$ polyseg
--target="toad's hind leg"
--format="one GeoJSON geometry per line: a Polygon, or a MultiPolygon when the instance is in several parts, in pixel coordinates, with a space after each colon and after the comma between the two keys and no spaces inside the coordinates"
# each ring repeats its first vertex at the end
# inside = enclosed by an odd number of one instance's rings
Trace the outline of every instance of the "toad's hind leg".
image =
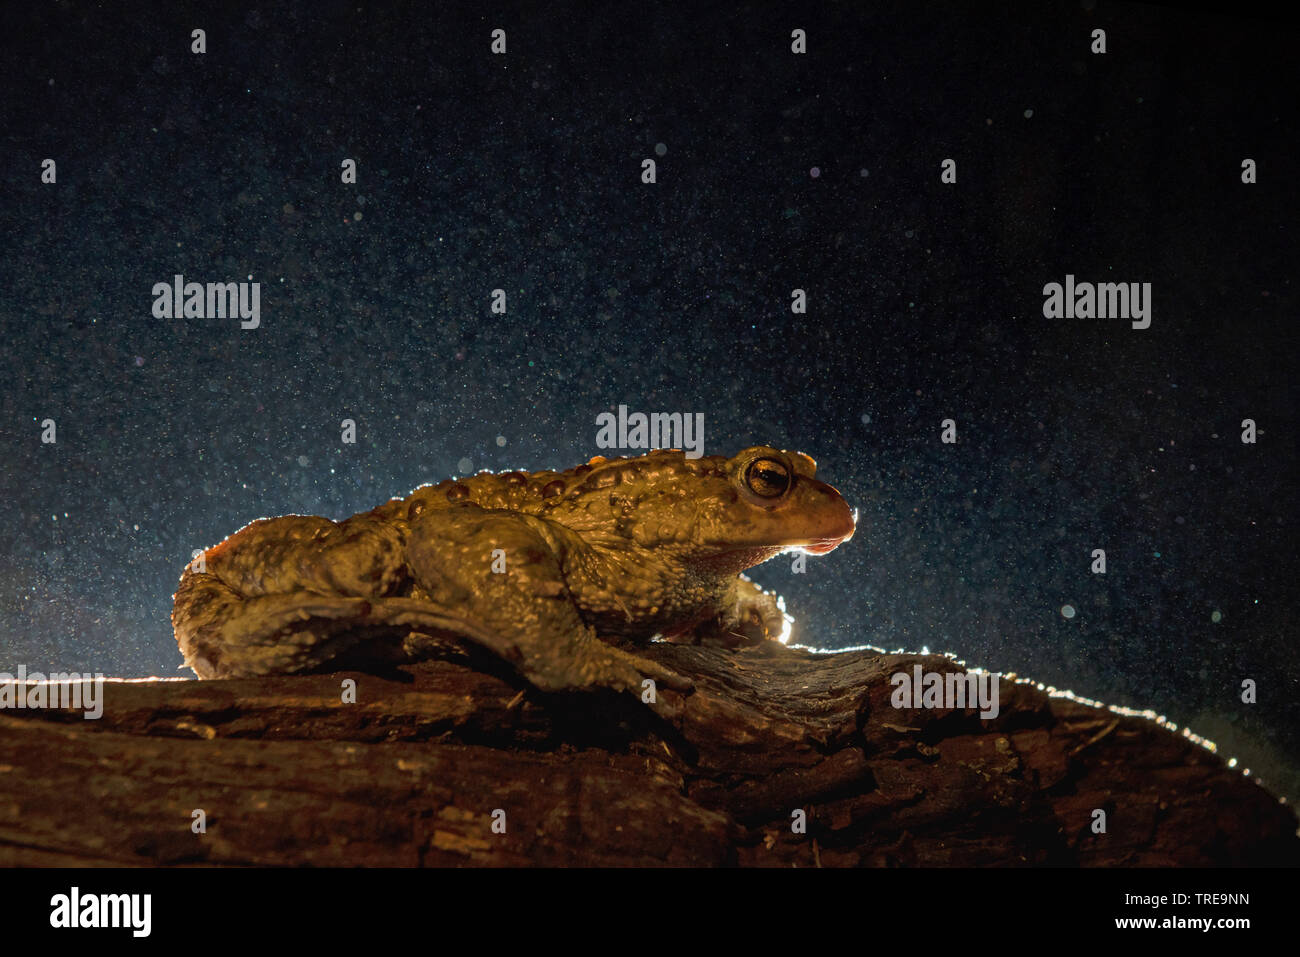
{"type": "Polygon", "coordinates": [[[645,677],[681,691],[692,687],[690,680],[663,666],[603,642],[583,620],[565,582],[564,562],[586,546],[560,526],[514,512],[469,506],[425,512],[411,531],[407,555],[411,573],[429,604],[472,624],[460,633],[506,660],[537,688],[550,691],[604,687],[622,691],[640,690],[645,677]]]}

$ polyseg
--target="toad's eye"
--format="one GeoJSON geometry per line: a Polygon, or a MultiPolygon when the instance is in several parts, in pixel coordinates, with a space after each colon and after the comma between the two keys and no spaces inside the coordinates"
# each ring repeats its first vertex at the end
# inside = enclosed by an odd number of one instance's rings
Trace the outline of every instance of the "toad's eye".
{"type": "Polygon", "coordinates": [[[745,474],[745,481],[749,490],[763,498],[778,498],[790,488],[792,477],[788,468],[784,463],[770,458],[759,458],[749,465],[745,474]]]}

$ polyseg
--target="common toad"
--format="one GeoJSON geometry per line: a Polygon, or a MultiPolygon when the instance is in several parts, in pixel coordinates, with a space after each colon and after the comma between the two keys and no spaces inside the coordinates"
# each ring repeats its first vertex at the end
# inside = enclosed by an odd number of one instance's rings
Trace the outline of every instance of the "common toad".
{"type": "Polygon", "coordinates": [[[740,643],[781,636],[786,619],[775,595],[765,592],[739,573],[793,547],[824,555],[854,535],[855,518],[837,490],[815,478],[815,463],[809,456],[757,445],[734,456],[689,457],[667,449],[632,458],[598,458],[568,471],[487,473],[427,486],[343,522],[299,514],[253,521],[187,565],[174,598],[173,627],[184,661],[201,679],[274,674],[324,669],[340,655],[387,641],[407,660],[450,638],[484,646],[544,691],[603,686],[640,692],[645,676],[683,691],[689,680],[607,641],[677,640],[740,643]]]}

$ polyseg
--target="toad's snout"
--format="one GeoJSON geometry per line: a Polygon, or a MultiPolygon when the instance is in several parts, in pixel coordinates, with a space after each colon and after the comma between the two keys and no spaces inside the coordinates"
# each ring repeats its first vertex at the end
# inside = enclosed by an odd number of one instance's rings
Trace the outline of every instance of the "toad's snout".
{"type": "Polygon", "coordinates": [[[850,509],[843,497],[835,488],[817,480],[806,480],[809,486],[808,493],[817,503],[809,512],[816,517],[808,530],[810,539],[801,547],[811,554],[824,555],[852,538],[856,530],[856,512],[850,509]]]}

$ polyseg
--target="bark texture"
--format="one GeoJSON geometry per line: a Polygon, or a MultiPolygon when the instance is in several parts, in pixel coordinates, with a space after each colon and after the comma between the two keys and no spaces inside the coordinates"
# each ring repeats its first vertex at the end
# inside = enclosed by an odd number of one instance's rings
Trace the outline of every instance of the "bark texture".
{"type": "Polygon", "coordinates": [[[631,696],[606,693],[550,695],[528,690],[485,662],[461,655],[388,670],[202,682],[153,680],[105,683],[103,718],[89,722],[77,711],[0,710],[0,865],[396,865],[1086,866],[1297,865],[1300,853],[1294,812],[1214,754],[1145,718],[1123,716],[1002,679],[999,717],[982,721],[974,710],[899,710],[892,707],[890,676],[919,664],[927,671],[961,671],[949,658],[859,651],[820,656],[770,643],[743,651],[656,644],[645,652],[696,681],[696,691],[684,697],[660,691],[677,713],[663,719],[631,696]],[[357,704],[341,703],[342,679],[356,680],[357,704]],[[1105,810],[1106,833],[1092,833],[1095,809],[1105,810]],[[806,814],[806,833],[791,832],[794,811],[806,814]],[[206,833],[192,831],[195,810],[204,811],[206,833]],[[504,811],[505,834],[493,832],[494,812],[504,811]]]}

